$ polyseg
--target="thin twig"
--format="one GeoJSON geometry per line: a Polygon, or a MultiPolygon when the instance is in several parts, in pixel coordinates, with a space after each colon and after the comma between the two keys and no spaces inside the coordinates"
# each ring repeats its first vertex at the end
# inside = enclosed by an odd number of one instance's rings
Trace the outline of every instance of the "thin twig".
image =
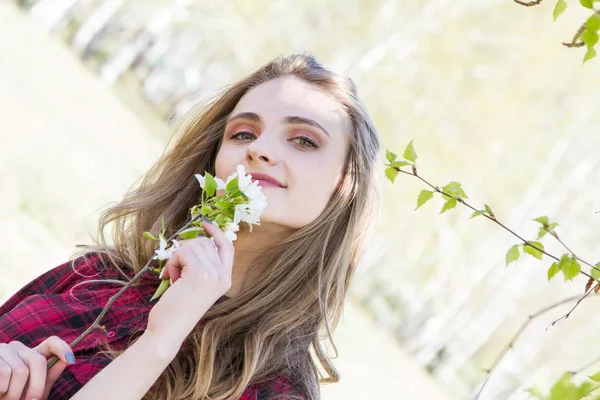
{"type": "Polygon", "coordinates": [[[514,346],[516,341],[531,322],[534,319],[559,306],[577,300],[581,296],[572,296],[544,308],[531,315],[529,315],[527,321],[524,322],[512,338],[508,344],[500,353],[496,358],[489,369],[486,370],[487,375],[482,385],[473,400],[477,400],[486,386],[492,374],[505,356],[514,346]]]}
{"type": "MultiPolygon", "coordinates": [[[[441,190],[427,181],[419,175],[414,167],[412,172],[404,171],[398,167],[394,167],[398,171],[416,177],[435,190],[435,191],[451,198],[453,198],[467,207],[474,211],[479,211],[463,200],[461,197],[456,197],[446,193],[441,190]]],[[[533,248],[553,259],[556,261],[561,261],[557,257],[553,255],[548,253],[544,250],[539,248],[519,235],[499,221],[497,220],[495,216],[491,216],[484,213],[483,216],[496,223],[528,245],[533,248]]],[[[580,273],[595,281],[600,285],[600,280],[594,278],[589,274],[581,270],[580,273]]],[[[599,268],[588,263],[585,264],[590,265],[593,269],[600,271],[600,268],[599,268]]]]}
{"type": "MultiPolygon", "coordinates": [[[[581,36],[584,32],[586,30],[587,20],[586,20],[579,28],[571,41],[572,42],[563,42],[563,44],[567,47],[582,47],[585,45],[584,41],[578,41],[581,36]]],[[[592,15],[600,15],[600,10],[598,10],[592,15]]]]}
{"type": "MultiPolygon", "coordinates": [[[[69,345],[72,348],[84,339],[91,332],[96,329],[104,329],[104,326],[99,324],[100,320],[105,316],[109,309],[117,298],[143,275],[149,268],[150,263],[158,257],[155,254],[145,265],[128,283],[109,299],[106,305],[91,326],[88,327],[82,334],[72,341],[69,345]]],[[[200,218],[203,214],[199,213],[194,217],[174,234],[166,241],[169,242],[178,236],[181,232],[189,227],[191,223],[200,218]]],[[[47,369],[49,369],[59,361],[58,356],[53,356],[47,363],[47,369]]]]}
{"type": "Polygon", "coordinates": [[[512,0],[516,3],[527,7],[536,6],[542,3],[543,0],[522,1],[520,0],[512,0]]]}
{"type": "Polygon", "coordinates": [[[590,293],[594,291],[594,288],[590,288],[577,302],[573,308],[567,313],[561,317],[552,322],[546,329],[547,330],[552,326],[553,326],[559,321],[563,319],[567,319],[570,315],[575,309],[590,293]]]}

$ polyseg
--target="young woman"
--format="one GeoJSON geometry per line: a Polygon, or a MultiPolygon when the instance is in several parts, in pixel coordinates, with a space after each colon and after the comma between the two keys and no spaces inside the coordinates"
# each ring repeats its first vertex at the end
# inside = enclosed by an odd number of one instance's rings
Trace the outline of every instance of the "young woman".
{"type": "Polygon", "coordinates": [[[178,125],[173,143],[145,176],[139,186],[101,216],[94,245],[32,281],[0,307],[0,399],[277,399],[319,399],[319,383],[338,382],[340,377],[319,342],[337,327],[349,285],[364,247],[367,232],[378,213],[378,165],[380,142],[376,129],[351,80],[326,70],[310,55],[300,54],[276,59],[226,89],[212,100],[191,110],[178,125]],[[258,182],[267,198],[267,206],[251,233],[246,225],[241,225],[234,246],[217,226],[206,221],[202,224],[216,245],[206,238],[183,240],[166,264],[163,278],[169,277],[174,284],[156,301],[148,302],[160,280],[150,273],[124,292],[102,320],[103,329],[95,330],[72,349],[67,345],[92,324],[110,297],[154,255],[156,243],[143,238],[143,231],[159,232],[163,215],[168,238],[189,220],[189,208],[197,203],[201,190],[193,174],[208,172],[225,179],[241,164],[258,182]],[[46,372],[46,360],[54,354],[62,360],[46,372]],[[103,231],[114,222],[110,247],[103,231]]]}

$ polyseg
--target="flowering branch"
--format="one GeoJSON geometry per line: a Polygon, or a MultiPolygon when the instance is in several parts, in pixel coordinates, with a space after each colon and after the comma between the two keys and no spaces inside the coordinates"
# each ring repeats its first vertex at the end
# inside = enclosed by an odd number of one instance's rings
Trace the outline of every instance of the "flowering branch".
{"type": "MultiPolygon", "coordinates": [[[[230,241],[236,240],[240,222],[246,222],[252,232],[252,224],[260,225],[260,215],[267,205],[265,196],[257,182],[252,182],[251,175],[246,175],[243,165],[239,165],[236,172],[229,177],[226,182],[207,173],[203,176],[198,174],[194,175],[202,188],[201,203],[190,208],[191,219],[167,240],[164,236],[165,232],[164,217],[162,219],[162,231],[157,238],[149,232],[144,232],[144,237],[151,240],[160,240],[160,248],[155,250],[155,254],[135,276],[115,294],[111,297],[94,322],[79,336],[68,345],[73,348],[95,329],[104,329],[100,322],[115,301],[145,273],[149,271],[162,275],[162,261],[170,258],[179,245],[175,238],[189,239],[197,237],[201,233],[207,235],[199,220],[203,218],[208,218],[222,229],[230,241]],[[151,262],[159,259],[159,268],[150,269],[151,262]],[[220,196],[213,197],[218,189],[222,189],[226,192],[220,196]],[[170,241],[174,244],[167,248],[170,241]]],[[[150,301],[160,297],[170,286],[170,279],[163,279],[150,301]]],[[[60,359],[54,355],[47,363],[47,369],[51,368],[60,359]]]]}

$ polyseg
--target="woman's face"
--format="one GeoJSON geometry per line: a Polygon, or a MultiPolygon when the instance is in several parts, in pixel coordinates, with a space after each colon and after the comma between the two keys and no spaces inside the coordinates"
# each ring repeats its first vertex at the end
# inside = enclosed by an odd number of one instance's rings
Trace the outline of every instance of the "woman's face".
{"type": "Polygon", "coordinates": [[[230,116],[225,128],[223,140],[216,159],[216,175],[223,180],[235,172],[238,164],[242,164],[255,181],[255,174],[265,174],[280,182],[281,186],[258,181],[267,198],[267,206],[260,218],[261,224],[272,224],[293,229],[301,228],[316,219],[325,207],[342,176],[350,132],[350,123],[338,102],[331,98],[319,89],[294,77],[286,76],[265,82],[248,91],[239,101],[230,116]]]}

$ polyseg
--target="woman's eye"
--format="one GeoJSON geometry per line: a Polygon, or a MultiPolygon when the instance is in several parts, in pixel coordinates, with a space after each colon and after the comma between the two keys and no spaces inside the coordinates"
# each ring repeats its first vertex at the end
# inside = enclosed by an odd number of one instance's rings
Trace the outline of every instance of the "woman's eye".
{"type": "Polygon", "coordinates": [[[298,142],[297,143],[304,147],[314,148],[318,148],[318,145],[311,139],[307,137],[303,136],[299,136],[292,139],[293,140],[298,140],[298,142]]]}
{"type": "Polygon", "coordinates": [[[231,136],[230,135],[230,139],[233,139],[238,138],[241,140],[247,139],[249,137],[249,139],[250,139],[254,138],[254,134],[248,131],[240,131],[238,132],[237,132],[231,136]],[[245,136],[243,135],[248,136],[247,138],[240,138],[241,136],[245,136]]]}

